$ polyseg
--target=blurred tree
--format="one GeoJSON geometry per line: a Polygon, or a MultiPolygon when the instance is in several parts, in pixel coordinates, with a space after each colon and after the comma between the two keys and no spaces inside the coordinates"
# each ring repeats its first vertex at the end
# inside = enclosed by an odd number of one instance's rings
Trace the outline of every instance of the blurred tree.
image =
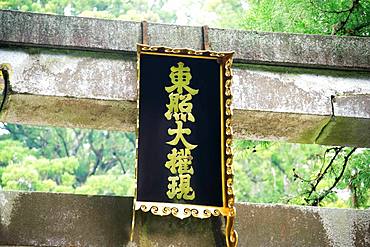
{"type": "Polygon", "coordinates": [[[9,138],[20,141],[26,145],[29,149],[36,149],[41,156],[50,159],[68,157],[77,157],[82,167],[80,167],[82,173],[80,178],[83,182],[88,175],[93,175],[100,171],[104,172],[117,165],[121,168],[123,174],[127,172],[133,174],[133,168],[135,144],[135,137],[133,133],[129,133],[79,129],[54,128],[34,127],[12,124],[5,124],[2,128],[9,133],[2,136],[2,139],[9,138]]]}
{"type": "Polygon", "coordinates": [[[287,203],[303,205],[346,207],[366,208],[370,207],[370,149],[365,149],[334,147],[327,147],[318,145],[278,143],[273,142],[269,143],[264,142],[260,143],[242,140],[236,140],[235,145],[235,188],[238,201],[273,203],[287,203]]]}
{"type": "Polygon", "coordinates": [[[3,170],[2,177],[2,187],[5,189],[16,190],[39,191],[55,191],[56,187],[61,186],[69,189],[65,192],[72,192],[74,188],[72,187],[76,184],[74,172],[78,166],[78,161],[74,158],[64,158],[48,160],[44,158],[38,159],[32,156],[30,156],[19,163],[13,163],[9,165],[3,170]]]}
{"type": "Polygon", "coordinates": [[[138,0],[81,0],[77,1],[65,0],[11,0],[0,2],[0,9],[6,9],[44,13],[66,15],[76,15],[88,17],[131,20],[137,21],[146,20],[154,22],[160,22],[175,23],[175,14],[167,11],[163,8],[167,1],[161,0],[152,1],[138,0]]]}
{"type": "Polygon", "coordinates": [[[0,136],[0,167],[2,166],[4,167],[12,163],[16,163],[20,162],[29,156],[37,156],[37,151],[33,149],[31,149],[24,147],[22,143],[18,141],[16,141],[9,139],[5,139],[4,136],[0,136]]]}
{"type": "Polygon", "coordinates": [[[132,189],[134,173],[135,149],[135,137],[133,133],[111,132],[107,131],[72,129],[36,127],[8,124],[3,124],[2,129],[7,133],[0,136],[0,178],[1,186],[6,189],[20,189],[46,191],[56,191],[73,192],[77,187],[79,192],[100,193],[101,189],[97,190],[97,186],[112,188],[107,181],[108,177],[124,183],[115,190],[103,190],[109,193],[133,193],[132,189]],[[85,185],[84,189],[78,188],[85,185]],[[91,188],[87,189],[88,184],[91,188]],[[98,178],[106,178],[104,180],[98,178]]]}
{"type": "Polygon", "coordinates": [[[301,183],[300,189],[302,192],[293,199],[296,203],[300,203],[315,206],[334,204],[338,201],[338,194],[348,191],[349,197],[343,202],[348,206],[357,208],[364,207],[369,207],[370,179],[369,181],[370,169],[370,154],[369,150],[363,150],[355,148],[333,147],[325,150],[323,157],[316,168],[311,170],[308,176],[303,175],[293,167],[294,178],[301,183]]]}
{"type": "Polygon", "coordinates": [[[242,140],[236,140],[235,145],[235,155],[234,159],[235,169],[235,188],[238,201],[263,202],[270,203],[275,202],[286,203],[287,196],[297,191],[298,187],[293,180],[294,179],[292,170],[294,166],[303,167],[301,168],[308,172],[319,158],[316,154],[320,151],[320,145],[306,145],[279,143],[253,142],[242,140]]]}
{"type": "Polygon", "coordinates": [[[250,30],[280,32],[290,32],[316,34],[320,34],[370,36],[370,1],[366,0],[274,0],[249,0],[250,6],[244,17],[240,22],[242,28],[250,30]]]}
{"type": "Polygon", "coordinates": [[[65,0],[8,0],[0,2],[0,9],[8,9],[56,14],[75,15],[100,18],[117,19],[140,21],[145,20],[153,22],[174,23],[186,25],[208,25],[213,27],[232,28],[237,28],[260,31],[285,32],[290,32],[316,34],[326,34],[370,36],[370,1],[366,0],[226,0],[209,0],[205,1],[191,0],[178,1],[174,0],[156,0],[152,1],[138,0],[81,0],[77,1],[65,0]]]}
{"type": "Polygon", "coordinates": [[[231,28],[243,28],[243,24],[242,22],[246,12],[249,7],[249,1],[245,0],[208,0],[203,2],[203,11],[215,14],[215,18],[211,23],[208,18],[208,22],[204,23],[204,25],[209,25],[214,27],[231,28]]]}

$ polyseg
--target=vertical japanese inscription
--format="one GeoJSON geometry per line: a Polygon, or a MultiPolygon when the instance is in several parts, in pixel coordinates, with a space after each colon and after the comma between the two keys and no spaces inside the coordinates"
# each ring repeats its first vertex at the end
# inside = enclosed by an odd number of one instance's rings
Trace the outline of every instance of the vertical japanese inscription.
{"type": "Polygon", "coordinates": [[[192,166],[192,158],[191,151],[195,149],[197,145],[189,143],[186,139],[186,137],[191,135],[191,129],[184,126],[185,123],[188,124],[195,122],[195,118],[192,113],[193,105],[191,102],[193,96],[198,94],[199,90],[194,89],[189,86],[192,78],[189,67],[184,66],[184,63],[178,61],[177,66],[171,66],[169,75],[172,85],[168,86],[164,88],[169,95],[169,104],[166,104],[167,111],[163,114],[168,121],[174,121],[176,125],[175,129],[169,128],[166,133],[174,139],[166,142],[169,145],[173,146],[172,150],[167,156],[167,161],[164,166],[169,170],[171,174],[168,178],[168,190],[166,194],[169,199],[174,199],[175,197],[179,200],[194,200],[195,196],[195,192],[191,186],[191,177],[194,173],[194,170],[192,166]]]}

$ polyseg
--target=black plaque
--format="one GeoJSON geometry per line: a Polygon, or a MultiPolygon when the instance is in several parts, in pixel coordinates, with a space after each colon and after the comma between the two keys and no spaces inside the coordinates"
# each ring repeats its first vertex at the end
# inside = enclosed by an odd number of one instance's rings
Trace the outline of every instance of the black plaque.
{"type": "Polygon", "coordinates": [[[231,71],[232,53],[221,53],[206,51],[197,51],[186,49],[176,49],[138,45],[138,94],[137,163],[137,187],[135,205],[136,210],[149,211],[157,215],[173,215],[180,218],[192,216],[202,218],[221,215],[228,216],[233,209],[234,197],[232,189],[232,161],[231,142],[232,138],[231,119],[231,71]]]}

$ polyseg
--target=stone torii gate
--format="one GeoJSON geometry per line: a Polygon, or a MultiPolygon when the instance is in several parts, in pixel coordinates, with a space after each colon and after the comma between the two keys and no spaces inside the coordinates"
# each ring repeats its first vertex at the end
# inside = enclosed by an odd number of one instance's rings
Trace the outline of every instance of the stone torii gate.
{"type": "MultiPolygon", "coordinates": [[[[0,122],[129,131],[133,131],[136,123],[136,43],[141,43],[144,39],[151,45],[202,49],[206,43],[213,50],[235,50],[235,57],[233,90],[234,100],[234,124],[236,136],[242,138],[364,147],[370,147],[370,38],[250,32],[245,31],[132,22],[26,13],[10,11],[0,11],[0,63],[9,63],[14,71],[10,82],[11,90],[4,108],[0,115],[0,122]]],[[[127,244],[131,223],[132,198],[13,192],[0,192],[0,245],[93,246],[122,246],[127,244]]],[[[367,246],[370,242],[370,214],[368,210],[348,210],[254,204],[238,204],[237,230],[240,236],[240,246],[367,246]]],[[[138,224],[134,246],[222,246],[222,233],[218,220],[177,219],[157,217],[138,213],[138,224]]]]}

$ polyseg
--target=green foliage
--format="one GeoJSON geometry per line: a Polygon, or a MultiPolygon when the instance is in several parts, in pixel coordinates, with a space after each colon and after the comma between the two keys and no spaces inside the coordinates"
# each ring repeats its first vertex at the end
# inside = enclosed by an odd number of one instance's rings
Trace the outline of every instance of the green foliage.
{"type": "Polygon", "coordinates": [[[8,124],[4,124],[2,128],[8,132],[0,136],[0,186],[7,190],[20,190],[98,194],[121,195],[133,195],[134,181],[133,181],[135,153],[135,136],[131,133],[126,133],[90,130],[34,127],[8,124]]]}
{"type": "Polygon", "coordinates": [[[344,178],[341,182],[338,187],[340,189],[344,189],[348,188],[350,191],[352,196],[350,202],[350,206],[355,208],[362,207],[370,207],[370,149],[360,149],[351,157],[351,161],[348,167],[345,172],[344,178]]]}
{"type": "Polygon", "coordinates": [[[226,0],[209,0],[205,1],[195,0],[186,0],[179,2],[171,0],[160,0],[156,1],[134,0],[130,1],[122,0],[81,0],[77,1],[63,0],[46,0],[42,1],[30,0],[9,0],[0,2],[0,9],[8,9],[44,13],[74,15],[101,18],[131,20],[138,21],[147,20],[153,22],[176,23],[198,25],[207,25],[228,28],[239,28],[258,31],[289,32],[316,34],[329,34],[370,36],[370,1],[366,0],[226,0]]]}
{"type": "Polygon", "coordinates": [[[238,0],[209,0],[204,2],[203,10],[211,13],[215,13],[216,15],[215,21],[212,23],[205,23],[211,26],[227,28],[238,28],[242,27],[241,21],[245,15],[246,8],[247,6],[246,1],[238,0]]]}
{"type": "Polygon", "coordinates": [[[334,153],[328,149],[333,150],[333,148],[317,145],[307,145],[297,144],[256,142],[237,140],[235,143],[235,189],[238,202],[242,201],[272,203],[286,203],[302,205],[318,205],[323,206],[346,207],[366,208],[370,207],[369,201],[370,189],[370,150],[366,149],[357,150],[353,154],[349,156],[348,163],[344,166],[345,157],[349,154],[351,148],[342,148],[337,157],[334,159],[334,153]],[[312,189],[319,175],[324,173],[325,168],[328,167],[329,163],[332,163],[313,191],[312,189]],[[345,168],[342,176],[340,176],[343,168],[345,168]],[[319,197],[323,197],[320,201],[316,201],[319,197]]]}
{"type": "Polygon", "coordinates": [[[8,9],[24,11],[36,12],[41,13],[62,14],[64,14],[64,9],[68,4],[68,3],[72,1],[66,0],[55,0],[43,1],[23,0],[12,0],[8,1],[2,1],[0,4],[0,8],[3,9],[8,9]]]}
{"type": "Polygon", "coordinates": [[[290,32],[314,34],[332,34],[351,35],[370,36],[370,1],[366,0],[299,0],[250,0],[250,8],[245,15],[244,19],[241,23],[241,27],[250,30],[280,32],[290,32]]]}
{"type": "Polygon", "coordinates": [[[129,1],[121,0],[81,0],[77,1],[63,0],[34,1],[28,0],[12,0],[8,1],[0,2],[0,9],[6,9],[44,13],[66,15],[76,15],[90,17],[113,19],[135,20],[136,21],[146,20],[154,22],[169,22],[173,23],[175,19],[175,14],[163,10],[163,6],[168,1],[153,1],[153,2],[142,0],[129,1]]]}
{"type": "Polygon", "coordinates": [[[106,175],[97,175],[91,176],[87,179],[86,183],[82,186],[77,188],[75,192],[79,194],[91,194],[114,195],[133,195],[135,187],[135,180],[131,176],[125,175],[112,175],[108,174],[106,175]]]}
{"type": "Polygon", "coordinates": [[[40,191],[54,191],[59,185],[72,187],[75,183],[75,177],[73,174],[78,166],[78,162],[76,158],[63,158],[50,160],[43,158],[40,159],[30,156],[18,163],[13,163],[6,166],[2,173],[2,186],[4,189],[17,190],[40,191]]]}
{"type": "Polygon", "coordinates": [[[0,140],[0,167],[9,165],[9,164],[13,163],[17,163],[29,156],[36,156],[36,151],[25,147],[18,141],[7,139],[1,141],[1,138],[0,140]]]}
{"type": "Polygon", "coordinates": [[[235,188],[238,201],[261,202],[278,202],[282,203],[287,201],[287,195],[294,193],[298,186],[294,183],[292,170],[294,166],[298,166],[301,170],[308,171],[314,165],[318,158],[315,154],[321,149],[318,145],[306,145],[279,143],[270,143],[270,144],[254,142],[253,149],[245,149],[241,148],[244,144],[249,145],[250,141],[237,140],[235,144],[235,159],[234,163],[235,167],[235,188]]]}
{"type": "MultiPolygon", "coordinates": [[[[135,138],[132,133],[109,132],[105,131],[32,127],[7,124],[3,126],[9,133],[0,136],[0,184],[3,189],[12,190],[63,192],[89,194],[120,195],[133,195],[135,184],[134,178],[135,138]]],[[[333,151],[327,151],[327,147],[316,145],[307,145],[267,142],[238,140],[234,142],[235,156],[235,189],[238,201],[277,203],[306,204],[310,203],[328,191],[327,195],[317,204],[323,206],[350,207],[365,208],[369,207],[370,167],[370,149],[359,149],[351,155],[343,175],[332,190],[328,190],[337,179],[343,167],[343,162],[350,149],[345,147],[335,160],[333,151]],[[328,165],[333,160],[332,165],[309,196],[313,184],[328,165]]]]}
{"type": "Polygon", "coordinates": [[[30,127],[19,125],[6,124],[4,128],[10,133],[2,137],[20,141],[27,147],[36,151],[38,155],[50,159],[69,157],[76,157],[79,162],[79,166],[76,171],[77,181],[84,182],[89,175],[93,175],[97,173],[105,172],[117,165],[121,168],[122,173],[128,173],[133,174],[134,155],[135,145],[135,138],[133,133],[126,133],[103,131],[57,128],[30,127]]]}

